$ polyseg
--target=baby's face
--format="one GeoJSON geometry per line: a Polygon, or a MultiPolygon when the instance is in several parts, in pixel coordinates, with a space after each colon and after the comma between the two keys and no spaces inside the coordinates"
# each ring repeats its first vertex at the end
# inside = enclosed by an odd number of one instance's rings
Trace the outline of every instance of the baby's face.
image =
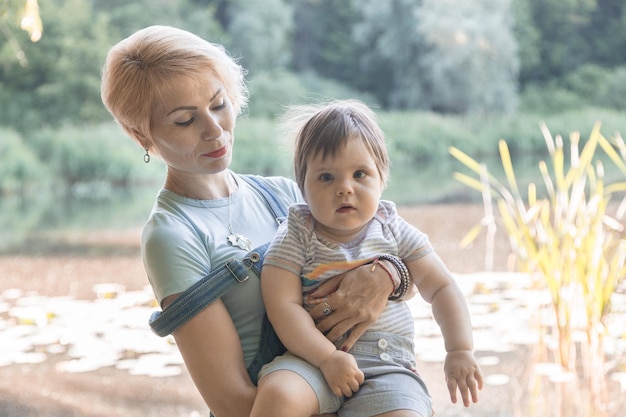
{"type": "Polygon", "coordinates": [[[383,189],[383,183],[375,159],[361,138],[356,137],[347,141],[345,146],[334,155],[323,158],[321,153],[312,158],[308,161],[304,187],[304,196],[316,221],[315,230],[322,235],[341,242],[347,242],[353,239],[373,217],[377,211],[379,202],[383,189]]]}

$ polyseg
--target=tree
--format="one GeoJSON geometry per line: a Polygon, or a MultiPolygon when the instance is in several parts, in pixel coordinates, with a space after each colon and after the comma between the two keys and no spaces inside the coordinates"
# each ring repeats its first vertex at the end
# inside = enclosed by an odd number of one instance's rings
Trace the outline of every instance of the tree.
{"type": "Polygon", "coordinates": [[[354,26],[353,35],[355,40],[359,45],[361,54],[358,71],[361,75],[361,88],[374,93],[385,106],[391,109],[428,108],[430,93],[427,88],[428,84],[421,59],[424,49],[423,38],[418,29],[419,21],[418,8],[422,1],[408,0],[391,0],[383,2],[376,0],[355,1],[352,5],[360,11],[360,21],[354,26]]]}
{"type": "Polygon", "coordinates": [[[340,0],[297,0],[295,5],[294,18],[293,51],[292,67],[294,71],[303,73],[314,72],[320,76],[338,81],[353,87],[359,86],[360,74],[358,70],[358,59],[361,51],[352,34],[352,29],[359,17],[357,11],[351,2],[340,0]]]}
{"type": "Polygon", "coordinates": [[[43,27],[39,11],[37,0],[5,0],[0,5],[0,30],[5,37],[14,54],[14,58],[24,67],[28,65],[28,61],[18,41],[10,28],[19,26],[23,30],[27,32],[31,41],[36,42],[40,40],[43,32],[43,27]]]}
{"type": "MultiPolygon", "coordinates": [[[[9,62],[0,68],[0,107],[4,108],[0,115],[0,124],[13,127],[20,130],[36,129],[43,126],[58,126],[67,121],[95,122],[107,117],[99,97],[100,71],[107,47],[112,43],[108,35],[108,23],[104,15],[94,16],[89,3],[83,0],[49,0],[42,5],[41,13],[46,23],[46,35],[36,44],[28,42],[23,43],[23,50],[28,59],[28,65],[23,67],[15,61],[9,62]]],[[[0,54],[7,55],[6,45],[0,54]]]]}
{"type": "Polygon", "coordinates": [[[210,41],[223,42],[225,36],[222,24],[218,21],[216,14],[221,11],[223,1],[218,4],[214,1],[208,0],[178,0],[174,2],[167,0],[138,0],[134,1],[122,0],[108,0],[104,2],[93,2],[94,11],[96,15],[105,14],[108,18],[110,35],[116,40],[129,35],[137,30],[150,25],[169,25],[188,30],[210,41]]]}
{"type": "Polygon", "coordinates": [[[517,44],[513,35],[513,17],[511,11],[511,0],[479,0],[459,3],[453,0],[425,0],[416,13],[420,17],[419,32],[428,45],[428,50],[421,58],[421,67],[426,69],[432,95],[430,101],[433,109],[445,112],[461,113],[472,112],[510,112],[516,108],[518,67],[517,44]]]}
{"type": "Polygon", "coordinates": [[[243,0],[233,0],[228,11],[230,24],[226,29],[230,37],[227,46],[230,52],[236,57],[241,57],[241,63],[252,73],[259,71],[287,67],[291,58],[289,43],[292,26],[292,8],[282,0],[249,1],[243,0]]]}

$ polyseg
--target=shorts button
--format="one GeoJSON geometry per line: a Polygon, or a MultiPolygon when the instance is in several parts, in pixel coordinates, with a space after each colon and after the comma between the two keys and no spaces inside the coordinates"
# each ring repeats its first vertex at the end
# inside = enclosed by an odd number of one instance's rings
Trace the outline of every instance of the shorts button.
{"type": "Polygon", "coordinates": [[[386,353],[381,353],[383,354],[379,354],[381,355],[379,356],[381,360],[385,361],[389,361],[391,359],[390,355],[386,353]]]}
{"type": "Polygon", "coordinates": [[[379,348],[384,350],[385,349],[388,347],[388,341],[386,339],[382,338],[378,340],[378,346],[379,348]]]}

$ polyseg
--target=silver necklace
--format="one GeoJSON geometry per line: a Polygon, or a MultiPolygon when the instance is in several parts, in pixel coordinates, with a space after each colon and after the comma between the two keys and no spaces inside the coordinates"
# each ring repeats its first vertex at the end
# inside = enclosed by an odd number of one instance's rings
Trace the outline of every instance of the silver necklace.
{"type": "Polygon", "coordinates": [[[229,244],[235,247],[239,247],[241,249],[246,251],[250,251],[251,247],[251,242],[249,238],[242,234],[234,232],[232,227],[231,208],[231,195],[230,193],[228,199],[229,207],[228,212],[229,216],[228,229],[230,234],[227,238],[229,244]]]}

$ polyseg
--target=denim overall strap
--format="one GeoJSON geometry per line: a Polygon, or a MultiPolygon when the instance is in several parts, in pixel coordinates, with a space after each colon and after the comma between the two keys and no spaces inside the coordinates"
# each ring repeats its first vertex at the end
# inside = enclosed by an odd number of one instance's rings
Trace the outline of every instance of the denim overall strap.
{"type": "Polygon", "coordinates": [[[262,196],[277,222],[279,224],[285,220],[288,213],[285,207],[267,187],[264,178],[260,176],[250,175],[241,175],[240,177],[242,178],[256,190],[262,196]]]}
{"type": "Polygon", "coordinates": [[[238,284],[246,281],[249,277],[248,270],[252,269],[259,275],[264,254],[269,244],[267,243],[250,252],[241,260],[233,258],[220,267],[214,270],[207,276],[190,287],[162,311],[156,311],[152,313],[149,323],[154,333],[162,337],[169,335],[199,312],[238,284]]]}
{"type": "Polygon", "coordinates": [[[284,353],[286,349],[275,332],[266,314],[263,319],[259,347],[253,360],[250,364],[247,369],[250,379],[254,385],[257,385],[259,372],[264,365],[270,362],[274,358],[284,353]]]}
{"type": "MultiPolygon", "coordinates": [[[[225,264],[212,271],[208,276],[199,281],[184,292],[163,311],[156,311],[152,313],[149,323],[153,331],[158,335],[162,337],[170,334],[236,285],[248,279],[248,269],[252,268],[259,278],[264,255],[269,242],[250,252],[241,260],[232,258],[225,264]]],[[[288,211],[276,198],[266,185],[263,177],[247,175],[240,176],[261,195],[278,223],[283,221],[288,211]]]]}

